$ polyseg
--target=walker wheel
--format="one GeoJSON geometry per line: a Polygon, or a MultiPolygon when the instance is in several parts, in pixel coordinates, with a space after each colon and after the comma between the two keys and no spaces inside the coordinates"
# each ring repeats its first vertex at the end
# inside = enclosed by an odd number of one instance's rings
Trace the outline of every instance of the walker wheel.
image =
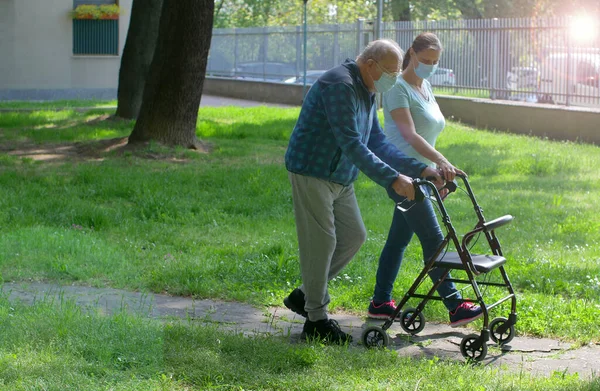
{"type": "Polygon", "coordinates": [[[475,361],[482,361],[486,357],[487,353],[487,346],[486,342],[482,339],[480,335],[476,334],[470,334],[462,339],[460,346],[460,350],[462,355],[467,359],[475,361]]]}
{"type": "Polygon", "coordinates": [[[370,326],[363,331],[361,338],[364,346],[368,348],[383,348],[389,346],[389,337],[386,331],[384,331],[381,327],[377,326],[370,326]]]}
{"type": "Polygon", "coordinates": [[[426,321],[424,316],[421,312],[417,312],[416,308],[407,308],[402,311],[400,315],[400,323],[403,330],[409,334],[416,335],[424,329],[426,321]]]}
{"type": "Polygon", "coordinates": [[[499,328],[507,323],[508,319],[503,317],[499,317],[492,320],[489,325],[490,337],[493,341],[499,345],[504,345],[510,342],[514,338],[515,334],[515,329],[513,324],[508,328],[502,332],[499,332],[499,328]]]}

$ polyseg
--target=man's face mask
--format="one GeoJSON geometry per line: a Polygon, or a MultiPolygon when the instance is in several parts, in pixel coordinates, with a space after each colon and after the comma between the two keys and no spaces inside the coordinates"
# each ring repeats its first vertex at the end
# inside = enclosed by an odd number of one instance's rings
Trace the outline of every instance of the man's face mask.
{"type": "Polygon", "coordinates": [[[375,61],[375,63],[382,73],[381,77],[377,80],[373,79],[375,90],[379,93],[384,93],[388,91],[396,84],[398,73],[391,74],[383,68],[375,61]]]}

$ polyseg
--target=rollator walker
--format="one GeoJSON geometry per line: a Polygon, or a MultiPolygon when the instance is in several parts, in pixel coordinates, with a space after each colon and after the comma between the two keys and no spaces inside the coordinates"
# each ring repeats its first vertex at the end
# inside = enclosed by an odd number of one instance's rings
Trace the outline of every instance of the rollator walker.
{"type": "MultiPolygon", "coordinates": [[[[448,232],[435,254],[425,265],[423,269],[397,306],[394,312],[381,326],[373,325],[366,328],[362,334],[362,342],[367,347],[385,347],[389,345],[390,339],[386,331],[398,320],[403,330],[411,335],[416,335],[424,329],[426,323],[422,312],[430,300],[454,300],[458,302],[467,302],[476,303],[481,306],[483,314],[483,326],[480,333],[467,335],[462,340],[460,346],[461,353],[467,360],[480,361],[487,356],[487,344],[490,339],[500,346],[508,343],[515,337],[515,325],[517,321],[515,294],[504,267],[506,259],[503,255],[499,241],[495,233],[496,229],[511,222],[513,217],[508,215],[486,222],[482,209],[477,202],[467,177],[462,175],[457,175],[462,181],[474,208],[477,219],[474,229],[468,232],[459,240],[439,192],[435,185],[429,180],[414,180],[416,202],[423,201],[426,196],[437,205],[442,222],[448,232]],[[476,296],[476,300],[452,298],[456,293],[444,298],[437,296],[436,289],[444,280],[453,282],[462,287],[457,293],[471,287],[476,296]],[[479,286],[505,287],[508,294],[491,305],[486,304],[479,286]],[[491,254],[487,255],[477,255],[471,253],[469,246],[473,238],[483,233],[487,240],[491,254]],[[435,282],[426,294],[417,293],[418,289],[428,277],[428,272],[433,268],[447,269],[443,276],[435,282]],[[511,309],[508,317],[496,317],[490,322],[490,310],[509,300],[511,301],[511,309]],[[446,278],[452,270],[461,270],[466,273],[467,279],[446,278]],[[502,282],[490,282],[486,275],[499,272],[502,282]],[[404,307],[411,298],[422,299],[416,307],[404,307]],[[446,252],[450,242],[454,245],[456,252],[446,252]]],[[[452,193],[458,188],[457,182],[447,182],[445,186],[452,193]]],[[[400,204],[396,205],[402,210],[400,204]]]]}

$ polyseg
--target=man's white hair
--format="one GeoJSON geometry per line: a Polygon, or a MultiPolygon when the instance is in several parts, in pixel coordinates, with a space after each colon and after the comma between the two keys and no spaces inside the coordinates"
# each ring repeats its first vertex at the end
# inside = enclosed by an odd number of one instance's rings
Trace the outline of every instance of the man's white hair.
{"type": "Polygon", "coordinates": [[[397,56],[398,60],[402,62],[404,53],[400,47],[395,41],[388,39],[380,39],[371,42],[368,44],[361,54],[357,57],[356,61],[362,63],[366,62],[367,60],[372,59],[378,62],[384,58],[392,54],[397,56]]]}

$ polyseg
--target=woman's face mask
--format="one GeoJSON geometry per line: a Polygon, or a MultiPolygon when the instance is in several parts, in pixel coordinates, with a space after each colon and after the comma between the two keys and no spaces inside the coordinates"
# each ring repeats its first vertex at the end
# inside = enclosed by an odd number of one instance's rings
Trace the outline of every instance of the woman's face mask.
{"type": "Polygon", "coordinates": [[[375,90],[379,93],[384,93],[390,90],[396,83],[398,77],[398,73],[391,74],[384,69],[375,61],[375,63],[382,73],[381,77],[377,80],[373,79],[375,90]]]}
{"type": "Polygon", "coordinates": [[[426,64],[422,63],[417,60],[418,64],[416,68],[415,67],[415,72],[418,77],[423,79],[427,79],[433,75],[437,69],[438,68],[438,64],[426,64]]]}
{"type": "Polygon", "coordinates": [[[416,62],[414,69],[417,76],[422,79],[427,79],[433,75],[438,68],[439,60],[441,52],[431,49],[427,49],[419,53],[424,61],[425,60],[428,64],[421,62],[414,51],[411,54],[411,58],[413,55],[416,62]]]}

